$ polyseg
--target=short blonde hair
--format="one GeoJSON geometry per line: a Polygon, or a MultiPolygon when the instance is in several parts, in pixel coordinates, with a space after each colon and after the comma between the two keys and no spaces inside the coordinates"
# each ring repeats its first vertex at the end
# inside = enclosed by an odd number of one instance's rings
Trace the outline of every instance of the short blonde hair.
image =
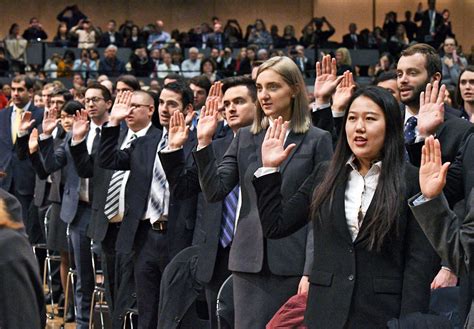
{"type": "MultiPolygon", "coordinates": [[[[296,133],[306,133],[310,127],[309,106],[304,79],[297,65],[289,57],[283,56],[276,56],[269,59],[259,66],[257,73],[257,79],[259,74],[267,70],[272,70],[281,76],[284,81],[294,90],[295,96],[292,101],[291,108],[291,116],[290,129],[296,133]]],[[[265,115],[260,103],[258,102],[255,118],[251,128],[252,134],[257,134],[263,130],[268,128],[269,124],[269,119],[265,115]]]]}
{"type": "Polygon", "coordinates": [[[343,47],[336,49],[336,53],[339,52],[342,54],[342,58],[340,64],[345,65],[352,66],[352,61],[350,53],[348,49],[344,47],[343,47]]]}

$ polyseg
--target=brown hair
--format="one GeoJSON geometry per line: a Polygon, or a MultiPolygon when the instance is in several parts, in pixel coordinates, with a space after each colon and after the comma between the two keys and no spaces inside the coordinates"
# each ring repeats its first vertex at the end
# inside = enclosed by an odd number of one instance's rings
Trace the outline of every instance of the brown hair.
{"type": "Polygon", "coordinates": [[[422,54],[425,58],[425,67],[427,71],[429,80],[437,73],[442,74],[442,65],[441,60],[438,54],[435,49],[431,46],[423,43],[418,43],[420,44],[415,44],[409,47],[401,52],[401,56],[411,56],[417,54],[422,54]]]}

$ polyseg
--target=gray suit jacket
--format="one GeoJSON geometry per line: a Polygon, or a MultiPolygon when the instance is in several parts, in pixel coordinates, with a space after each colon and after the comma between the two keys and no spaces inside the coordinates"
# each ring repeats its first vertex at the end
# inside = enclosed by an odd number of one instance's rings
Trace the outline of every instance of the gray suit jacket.
{"type": "MultiPolygon", "coordinates": [[[[286,238],[276,240],[264,239],[260,222],[255,191],[252,182],[255,171],[262,166],[261,155],[261,147],[265,134],[265,130],[255,135],[247,127],[239,130],[222,161],[217,164],[212,144],[194,153],[195,161],[198,169],[200,183],[204,194],[208,202],[215,202],[223,200],[236,184],[240,184],[242,199],[240,213],[235,234],[230,253],[229,264],[229,270],[248,273],[258,273],[262,270],[265,258],[271,272],[276,275],[293,276],[303,275],[306,262],[312,258],[306,256],[306,252],[313,252],[307,249],[313,243],[307,243],[309,232],[308,225],[286,238]]],[[[292,196],[317,164],[330,158],[332,154],[332,144],[330,134],[318,128],[311,127],[306,134],[297,134],[290,132],[285,144],[295,143],[296,147],[280,168],[283,180],[284,199],[292,196]]]]}

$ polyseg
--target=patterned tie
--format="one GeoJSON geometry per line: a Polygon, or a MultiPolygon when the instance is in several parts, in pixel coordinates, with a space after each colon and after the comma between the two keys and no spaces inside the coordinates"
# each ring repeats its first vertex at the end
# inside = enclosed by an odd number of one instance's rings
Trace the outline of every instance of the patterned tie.
{"type": "Polygon", "coordinates": [[[15,118],[14,123],[11,130],[12,136],[12,144],[14,144],[16,143],[17,135],[18,130],[21,122],[22,114],[25,111],[22,109],[16,108],[15,113],[15,118]]]}
{"type": "Polygon", "coordinates": [[[221,227],[220,242],[223,248],[226,248],[231,242],[233,238],[236,215],[239,193],[239,185],[237,185],[226,197],[224,200],[221,227]]]}
{"type": "MultiPolygon", "coordinates": [[[[120,193],[124,177],[126,171],[122,171],[116,170],[113,174],[110,181],[105,205],[104,210],[106,217],[110,220],[118,214],[119,208],[119,201],[120,193]]],[[[127,142],[124,148],[129,148],[133,140],[137,138],[137,134],[133,134],[127,142]]]]}
{"type": "Polygon", "coordinates": [[[163,214],[166,191],[168,188],[168,183],[166,179],[166,176],[161,168],[158,152],[166,147],[168,142],[168,135],[169,134],[165,133],[162,138],[159,144],[155,159],[152,182],[150,192],[150,201],[149,205],[150,207],[149,212],[150,216],[150,220],[152,224],[158,220],[161,216],[163,214]]]}
{"type": "Polygon", "coordinates": [[[416,137],[416,133],[417,119],[415,116],[413,116],[409,118],[405,124],[404,133],[405,144],[411,144],[415,141],[416,137]]]}

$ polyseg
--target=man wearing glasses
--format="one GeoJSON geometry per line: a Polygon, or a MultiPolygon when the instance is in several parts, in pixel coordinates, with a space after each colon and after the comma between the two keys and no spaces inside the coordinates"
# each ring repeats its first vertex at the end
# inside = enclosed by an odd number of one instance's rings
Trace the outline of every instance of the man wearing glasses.
{"type": "MultiPolygon", "coordinates": [[[[108,112],[112,104],[110,92],[103,85],[94,84],[87,88],[85,95],[85,101],[86,111],[76,115],[72,133],[67,135],[64,142],[54,150],[52,133],[58,122],[55,106],[46,114],[43,123],[43,132],[40,137],[39,147],[43,160],[44,167],[49,174],[64,167],[67,174],[65,183],[60,216],[61,220],[69,225],[70,240],[77,272],[77,277],[75,289],[76,320],[78,329],[86,329],[89,325],[89,316],[91,299],[94,286],[94,276],[91,259],[91,239],[87,236],[91,215],[91,208],[94,193],[100,182],[95,179],[93,185],[90,179],[98,163],[94,164],[94,158],[100,142],[100,134],[103,124],[108,121],[108,112]],[[74,163],[71,150],[75,145],[83,144],[87,151],[87,156],[74,163]],[[87,124],[79,124],[85,120],[87,124]]],[[[97,175],[98,179],[103,175],[97,175]]]]}

